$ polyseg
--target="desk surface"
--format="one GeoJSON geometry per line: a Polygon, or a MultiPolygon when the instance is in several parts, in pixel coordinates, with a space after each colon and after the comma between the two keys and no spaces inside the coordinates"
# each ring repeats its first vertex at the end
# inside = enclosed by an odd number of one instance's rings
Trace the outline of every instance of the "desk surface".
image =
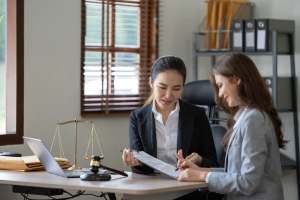
{"type": "Polygon", "coordinates": [[[112,180],[108,181],[100,182],[96,182],[82,181],[78,178],[66,178],[50,174],[46,172],[20,172],[12,171],[0,170],[0,184],[13,185],[32,186],[39,187],[56,188],[60,188],[74,190],[99,191],[125,194],[134,195],[145,195],[162,193],[171,192],[175,192],[190,190],[199,188],[203,188],[207,187],[207,184],[202,182],[181,182],[165,177],[159,175],[153,176],[148,176],[136,174],[128,172],[129,176],[125,178],[118,175],[113,175],[112,180]]]}

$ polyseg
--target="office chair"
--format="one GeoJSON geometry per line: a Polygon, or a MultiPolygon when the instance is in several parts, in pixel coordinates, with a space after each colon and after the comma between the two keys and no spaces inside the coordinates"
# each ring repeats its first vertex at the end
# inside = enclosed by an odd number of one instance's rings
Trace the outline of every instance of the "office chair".
{"type": "Polygon", "coordinates": [[[210,123],[213,136],[214,143],[217,156],[217,159],[219,166],[223,166],[224,164],[225,153],[224,148],[222,142],[223,137],[226,132],[226,128],[223,126],[219,124],[218,115],[216,104],[214,98],[214,93],[213,88],[209,80],[196,80],[198,81],[194,81],[187,83],[184,87],[182,95],[182,100],[183,100],[197,106],[203,107],[207,109],[207,113],[210,123]]]}

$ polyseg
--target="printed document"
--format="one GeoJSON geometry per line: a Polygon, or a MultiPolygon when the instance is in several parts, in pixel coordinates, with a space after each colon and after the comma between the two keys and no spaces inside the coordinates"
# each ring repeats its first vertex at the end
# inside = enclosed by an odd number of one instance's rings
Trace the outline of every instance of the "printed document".
{"type": "Polygon", "coordinates": [[[175,179],[177,179],[179,172],[180,171],[176,170],[176,167],[154,157],[143,151],[138,151],[140,152],[134,151],[133,150],[133,154],[134,158],[145,164],[150,167],[166,175],[175,179]]]}

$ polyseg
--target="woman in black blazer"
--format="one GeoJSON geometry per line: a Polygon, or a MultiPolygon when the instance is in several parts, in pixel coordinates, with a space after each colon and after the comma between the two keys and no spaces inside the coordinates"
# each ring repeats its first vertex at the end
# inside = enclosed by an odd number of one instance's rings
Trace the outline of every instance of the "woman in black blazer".
{"type": "Polygon", "coordinates": [[[205,167],[217,165],[216,153],[209,123],[204,110],[183,101],[180,98],[186,78],[186,70],[184,62],[180,58],[172,56],[164,56],[156,60],[153,64],[149,83],[152,90],[152,94],[146,102],[144,106],[132,112],[130,116],[129,129],[129,137],[130,149],[124,149],[122,157],[123,161],[126,165],[131,167],[134,172],[147,174],[153,172],[153,170],[134,159],[131,150],[144,151],[151,155],[171,164],[176,166],[178,150],[180,155],[186,156],[192,153],[198,157],[195,160],[199,166],[205,167]]]}
{"type": "MultiPolygon", "coordinates": [[[[212,136],[209,124],[204,109],[196,107],[183,101],[179,100],[179,107],[180,107],[178,123],[177,150],[183,149],[182,150],[184,157],[194,152],[202,156],[202,162],[198,163],[201,167],[216,166],[216,155],[212,136]]],[[[144,151],[157,158],[157,149],[156,132],[154,115],[152,111],[152,104],[146,106],[133,111],[130,116],[129,129],[129,137],[130,149],[140,151],[144,151]]],[[[138,164],[140,165],[134,165],[133,171],[139,173],[153,173],[152,169],[144,165],[138,164]]]]}

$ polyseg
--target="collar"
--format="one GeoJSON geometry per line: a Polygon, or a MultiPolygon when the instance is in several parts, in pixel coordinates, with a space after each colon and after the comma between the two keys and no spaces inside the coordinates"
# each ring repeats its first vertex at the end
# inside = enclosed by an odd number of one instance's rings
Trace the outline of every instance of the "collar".
{"type": "MultiPolygon", "coordinates": [[[[177,100],[176,104],[175,109],[172,110],[169,115],[170,116],[174,114],[178,114],[180,110],[180,108],[179,101],[177,100]]],[[[155,100],[153,100],[152,105],[152,111],[155,117],[156,116],[160,115],[162,114],[157,111],[156,106],[155,100]]]]}
{"type": "Polygon", "coordinates": [[[236,123],[237,121],[241,115],[247,108],[246,106],[243,106],[239,108],[239,109],[234,116],[234,119],[236,123]]]}

